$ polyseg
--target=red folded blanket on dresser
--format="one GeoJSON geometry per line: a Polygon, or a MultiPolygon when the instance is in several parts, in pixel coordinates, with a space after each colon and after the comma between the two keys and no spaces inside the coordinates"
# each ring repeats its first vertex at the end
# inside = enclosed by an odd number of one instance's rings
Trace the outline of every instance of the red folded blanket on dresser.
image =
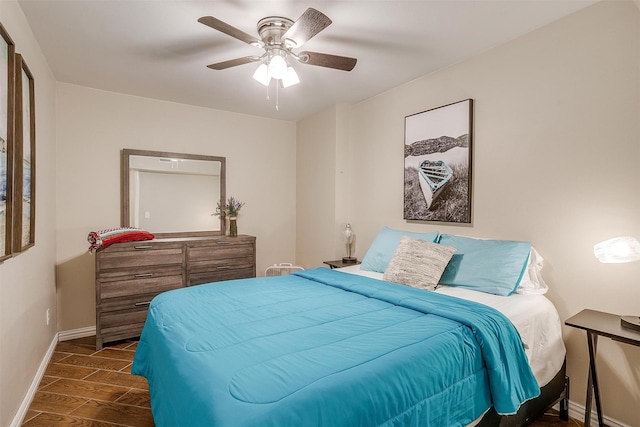
{"type": "Polygon", "coordinates": [[[129,227],[121,227],[94,232],[90,232],[87,239],[90,244],[89,251],[93,253],[101,249],[103,249],[115,243],[118,243],[132,241],[141,241],[154,239],[155,236],[151,233],[139,228],[129,227]]]}

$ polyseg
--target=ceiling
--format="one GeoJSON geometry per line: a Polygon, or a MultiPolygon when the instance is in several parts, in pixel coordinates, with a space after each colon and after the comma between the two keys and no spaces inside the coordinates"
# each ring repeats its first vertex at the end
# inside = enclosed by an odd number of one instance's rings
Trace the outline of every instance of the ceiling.
{"type": "Polygon", "coordinates": [[[57,81],[110,91],[260,116],[294,121],[339,103],[352,104],[386,91],[392,88],[500,45],[594,3],[599,0],[353,0],[347,1],[185,0],[18,0],[57,81]],[[211,70],[205,65],[239,57],[262,54],[261,50],[197,22],[199,17],[211,15],[257,38],[256,23],[263,17],[277,15],[295,20],[309,7],[314,7],[332,19],[333,23],[305,44],[301,49],[359,58],[355,70],[348,72],[302,64],[294,64],[301,81],[299,85],[279,90],[277,111],[275,85],[271,85],[269,101],[266,88],[251,78],[258,63],[247,64],[220,71],[211,70]]]}

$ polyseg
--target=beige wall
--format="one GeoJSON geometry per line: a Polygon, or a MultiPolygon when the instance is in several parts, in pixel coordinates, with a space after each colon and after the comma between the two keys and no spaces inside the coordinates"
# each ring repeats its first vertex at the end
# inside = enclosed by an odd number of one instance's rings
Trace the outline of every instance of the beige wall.
{"type": "MultiPolygon", "coordinates": [[[[342,112],[347,120],[353,156],[350,189],[353,201],[348,215],[358,236],[357,255],[361,259],[381,226],[531,241],[546,259],[543,275],[550,285],[549,296],[565,319],[585,308],[623,314],[640,313],[640,263],[615,265],[598,263],[593,254],[593,244],[617,235],[640,235],[640,64],[640,12],[632,1],[602,2],[546,27],[488,52],[360,103],[342,112]],[[403,140],[405,116],[467,98],[475,99],[473,163],[473,223],[469,227],[403,221],[403,140]]],[[[330,186],[341,158],[329,159],[336,143],[328,137],[338,119],[323,112],[304,121],[298,132],[300,154],[305,153],[303,161],[319,157],[324,169],[311,184],[300,179],[307,162],[298,162],[298,251],[303,241],[319,249],[304,261],[312,264],[343,255],[343,251],[328,252],[336,240],[331,231],[343,225],[337,216],[332,224],[324,224],[318,215],[331,214],[331,206],[337,203],[319,182],[330,186]],[[316,192],[320,193],[317,204],[300,209],[304,196],[311,205],[316,192]],[[326,139],[310,135],[320,127],[326,139]]],[[[640,348],[600,339],[598,364],[605,415],[630,426],[640,426],[640,348]]],[[[588,355],[584,332],[564,328],[573,403],[584,404],[588,355]]]]}
{"type": "Polygon", "coordinates": [[[54,273],[55,247],[55,199],[56,195],[55,180],[55,81],[35,39],[32,34],[20,9],[15,1],[3,0],[0,4],[0,21],[15,42],[17,52],[22,54],[34,77],[35,86],[36,148],[36,213],[35,246],[20,254],[0,264],[0,425],[9,427],[37,373],[39,367],[56,334],[56,309],[54,273]],[[50,309],[51,323],[46,325],[46,309],[50,309]]]}
{"type": "Polygon", "coordinates": [[[308,119],[301,120],[297,126],[297,169],[296,178],[297,186],[296,201],[297,209],[296,252],[296,263],[306,268],[316,267],[322,264],[323,254],[329,255],[333,253],[334,237],[330,232],[337,221],[335,215],[336,129],[337,111],[336,107],[331,107],[319,113],[308,119]]]}
{"type": "Polygon", "coordinates": [[[296,263],[306,268],[323,266],[322,261],[338,259],[346,255],[342,234],[347,223],[351,223],[352,164],[354,160],[348,116],[351,107],[346,105],[336,105],[300,121],[297,126],[297,219],[296,263]]]}
{"type": "Polygon", "coordinates": [[[295,195],[296,127],[294,123],[184,105],[90,89],[59,82],[58,87],[57,214],[57,244],[58,330],[66,331],[95,325],[94,257],[88,253],[87,235],[90,231],[120,226],[120,149],[128,148],[223,156],[227,158],[227,196],[233,196],[245,202],[238,220],[239,233],[257,236],[257,271],[260,276],[268,265],[278,262],[295,262],[295,195]]]}
{"type": "MultiPolygon", "coordinates": [[[[551,287],[549,295],[564,319],[585,307],[621,313],[638,313],[640,264],[598,265],[591,248],[595,242],[624,233],[639,236],[640,176],[640,14],[632,2],[604,2],[489,52],[352,106],[335,106],[296,124],[94,90],[61,83],[56,84],[15,0],[0,1],[0,19],[24,56],[36,80],[37,149],[36,246],[0,265],[0,425],[10,425],[56,332],[55,320],[60,331],[92,326],[95,321],[92,257],[86,253],[88,231],[119,225],[119,149],[124,148],[176,151],[227,156],[228,193],[247,202],[239,221],[240,232],[258,236],[258,273],[273,262],[297,262],[313,268],[325,259],[344,256],[339,234],[346,222],[351,222],[357,235],[357,254],[360,259],[381,226],[531,240],[547,260],[544,275],[551,287]],[[475,98],[473,226],[454,227],[440,224],[408,223],[402,220],[402,149],[404,116],[468,97],[475,98]],[[45,309],[51,308],[53,324],[45,326],[45,309]]],[[[640,349],[601,339],[599,360],[605,415],[628,425],[640,425],[640,349]]],[[[573,402],[584,403],[587,355],[583,332],[565,329],[573,402]]]]}

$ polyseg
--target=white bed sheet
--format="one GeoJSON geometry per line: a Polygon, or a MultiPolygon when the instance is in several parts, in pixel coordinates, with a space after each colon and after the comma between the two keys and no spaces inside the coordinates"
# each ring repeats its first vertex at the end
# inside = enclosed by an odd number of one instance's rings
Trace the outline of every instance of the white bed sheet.
{"type": "MultiPolygon", "coordinates": [[[[507,297],[480,292],[458,287],[439,286],[435,292],[469,300],[490,306],[494,308],[510,319],[520,334],[526,348],[526,354],[535,377],[540,387],[542,387],[551,381],[563,365],[566,351],[561,332],[561,322],[557,311],[551,302],[543,295],[529,295],[513,294],[507,297]]],[[[338,269],[342,272],[361,275],[381,280],[384,274],[360,269],[359,264],[338,269]]]]}

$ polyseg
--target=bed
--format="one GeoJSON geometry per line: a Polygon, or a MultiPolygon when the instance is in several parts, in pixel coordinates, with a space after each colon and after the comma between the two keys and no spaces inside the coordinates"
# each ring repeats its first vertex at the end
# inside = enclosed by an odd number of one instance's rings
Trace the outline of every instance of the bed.
{"type": "MultiPolygon", "coordinates": [[[[152,301],[131,372],[148,378],[154,419],[157,426],[426,426],[523,425],[565,396],[564,349],[560,334],[560,321],[553,305],[535,289],[527,294],[496,295],[457,285],[438,285],[433,292],[387,280],[403,243],[429,242],[429,249],[443,250],[442,236],[408,236],[393,229],[393,239],[382,239],[383,257],[377,251],[382,247],[374,242],[361,265],[338,270],[323,268],[301,271],[288,276],[245,279],[201,285],[162,293],[152,301]]],[[[534,270],[528,254],[518,282],[534,270]]],[[[456,252],[464,253],[465,262],[473,260],[473,252],[459,243],[456,252]]],[[[466,274],[459,258],[455,263],[459,279],[466,274]]],[[[411,257],[410,266],[424,264],[411,257]]],[[[443,268],[449,268],[454,260],[452,255],[443,268]]]]}

